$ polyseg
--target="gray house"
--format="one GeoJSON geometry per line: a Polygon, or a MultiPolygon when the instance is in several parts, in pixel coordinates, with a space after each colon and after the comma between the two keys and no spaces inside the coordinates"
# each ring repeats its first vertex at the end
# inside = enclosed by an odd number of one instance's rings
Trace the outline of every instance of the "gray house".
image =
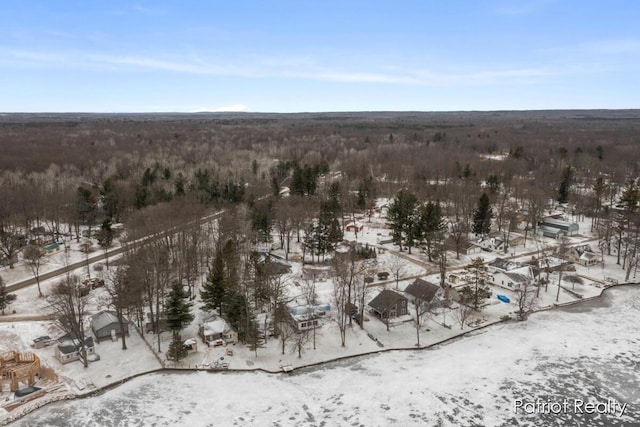
{"type": "Polygon", "coordinates": [[[400,294],[391,290],[387,290],[385,289],[378,294],[368,305],[376,315],[382,319],[393,318],[408,314],[407,303],[407,298],[400,294]]]}
{"type": "Polygon", "coordinates": [[[115,336],[120,337],[124,331],[127,336],[129,335],[128,325],[129,321],[124,318],[122,329],[115,312],[106,310],[98,313],[91,318],[91,328],[98,342],[103,340],[110,339],[115,336]]]}
{"type": "Polygon", "coordinates": [[[444,302],[445,296],[445,292],[443,288],[438,285],[432,283],[419,278],[418,278],[405,289],[405,294],[407,294],[409,299],[415,304],[417,300],[422,302],[431,308],[439,306],[444,302]]]}
{"type": "Polygon", "coordinates": [[[579,230],[579,225],[576,223],[572,223],[551,217],[547,217],[541,222],[538,227],[538,231],[542,233],[546,237],[557,238],[561,236],[571,236],[577,234],[579,230]]]}

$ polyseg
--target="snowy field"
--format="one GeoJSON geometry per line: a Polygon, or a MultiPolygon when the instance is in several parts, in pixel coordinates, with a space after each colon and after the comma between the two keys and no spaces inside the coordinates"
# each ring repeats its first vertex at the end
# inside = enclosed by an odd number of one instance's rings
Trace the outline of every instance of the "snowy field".
{"type": "Polygon", "coordinates": [[[351,425],[534,426],[587,425],[591,426],[640,425],[640,379],[637,326],[640,322],[640,288],[627,287],[608,291],[603,298],[573,307],[534,314],[527,322],[500,324],[436,349],[417,351],[396,351],[351,359],[297,371],[289,375],[252,372],[153,374],[136,379],[96,397],[52,404],[16,422],[17,426],[162,426],[303,425],[316,426],[351,425]],[[575,413],[573,405],[566,414],[514,414],[515,399],[532,402],[539,398],[544,401],[581,400],[599,403],[612,399],[629,405],[622,416],[575,413]]]}

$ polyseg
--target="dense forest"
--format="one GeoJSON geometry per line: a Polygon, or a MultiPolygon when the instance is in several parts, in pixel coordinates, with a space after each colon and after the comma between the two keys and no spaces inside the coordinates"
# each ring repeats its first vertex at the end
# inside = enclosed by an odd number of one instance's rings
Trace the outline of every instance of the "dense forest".
{"type": "Polygon", "coordinates": [[[288,257],[292,239],[301,244],[303,261],[320,262],[334,250],[348,221],[371,213],[378,198],[389,198],[389,223],[400,250],[420,245],[436,263],[440,243],[447,237],[458,246],[471,236],[495,231],[534,229],[547,207],[562,203],[572,215],[593,217],[592,226],[609,247],[626,245],[625,260],[631,244],[623,239],[637,232],[638,178],[640,174],[640,111],[582,111],[399,113],[100,115],[80,114],[40,115],[7,114],[0,116],[0,263],[11,266],[20,259],[35,263],[43,255],[38,247],[63,235],[78,241],[89,236],[105,251],[118,239],[127,249],[122,273],[112,284],[135,283],[141,286],[123,286],[118,299],[128,312],[150,313],[157,331],[166,291],[179,282],[191,289],[206,274],[206,284],[201,295],[204,304],[226,316],[245,342],[256,334],[249,308],[277,313],[283,285],[257,258],[255,247],[262,243],[276,246],[288,257]],[[204,215],[223,211],[214,224],[200,220],[204,215]],[[125,234],[116,234],[116,223],[124,223],[125,234]],[[158,238],[139,240],[152,234],[158,238]]]}

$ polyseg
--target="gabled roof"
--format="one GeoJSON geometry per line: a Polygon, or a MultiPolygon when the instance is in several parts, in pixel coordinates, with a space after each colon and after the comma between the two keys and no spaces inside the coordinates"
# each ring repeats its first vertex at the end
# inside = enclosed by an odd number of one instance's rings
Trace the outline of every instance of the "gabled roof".
{"type": "Polygon", "coordinates": [[[521,267],[523,265],[517,262],[516,262],[501,258],[496,258],[486,265],[500,270],[506,271],[521,267]]]}
{"type": "MultiPolygon", "coordinates": [[[[92,316],[91,321],[91,327],[95,330],[99,330],[114,323],[119,323],[116,313],[113,311],[108,310],[104,310],[92,316]]],[[[125,319],[125,323],[129,323],[126,321],[125,319]]]]}
{"type": "Polygon", "coordinates": [[[403,300],[407,301],[405,297],[398,293],[390,290],[385,289],[378,294],[368,305],[380,313],[384,313],[392,307],[396,305],[398,301],[403,300]]]}
{"type": "Polygon", "coordinates": [[[214,320],[203,324],[203,331],[205,336],[221,334],[230,331],[230,328],[224,319],[220,318],[214,320]]]}
{"type": "MultiPolygon", "coordinates": [[[[59,339],[60,344],[58,346],[60,353],[65,354],[73,353],[77,352],[81,349],[80,340],[71,338],[71,335],[67,334],[59,339]]],[[[88,348],[94,347],[94,342],[92,337],[85,337],[84,346],[88,348]]]]}
{"type": "Polygon", "coordinates": [[[419,278],[418,278],[405,289],[405,293],[410,295],[427,303],[431,303],[441,287],[437,285],[419,278]]]}
{"type": "Polygon", "coordinates": [[[530,277],[524,274],[518,273],[508,272],[503,273],[508,277],[514,282],[519,283],[527,282],[530,278],[530,277]]]}

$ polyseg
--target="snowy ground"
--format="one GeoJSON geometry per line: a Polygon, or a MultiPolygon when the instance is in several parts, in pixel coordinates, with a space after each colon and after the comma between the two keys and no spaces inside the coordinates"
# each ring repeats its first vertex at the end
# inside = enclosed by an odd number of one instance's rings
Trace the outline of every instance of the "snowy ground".
{"type": "Polygon", "coordinates": [[[362,425],[529,426],[580,425],[607,426],[640,424],[640,382],[637,325],[640,320],[640,289],[628,287],[608,291],[604,298],[578,306],[535,314],[528,321],[497,325],[433,350],[397,351],[345,360],[288,374],[242,373],[216,373],[154,374],[133,380],[100,396],[82,400],[53,404],[18,421],[18,426],[181,425],[201,426],[262,425],[362,425]],[[628,405],[623,416],[575,413],[573,405],[566,414],[514,414],[515,399],[555,401],[582,399],[594,402],[604,402],[609,398],[628,405]]]}
{"type": "MultiPolygon", "coordinates": [[[[281,341],[272,338],[256,355],[241,344],[224,347],[206,347],[198,337],[198,348],[175,368],[209,368],[220,362],[228,363],[231,370],[252,370],[259,368],[277,373],[284,364],[297,368],[332,360],[395,348],[414,348],[417,340],[415,327],[410,315],[393,324],[388,332],[384,323],[369,314],[362,330],[355,324],[347,329],[346,346],[342,348],[334,312],[321,320],[321,326],[316,332],[316,347],[311,338],[306,344],[300,358],[288,342],[283,355],[281,341]]],[[[53,346],[36,351],[45,366],[54,370],[60,380],[55,384],[62,385],[70,393],[84,393],[131,376],[160,368],[163,360],[166,367],[175,367],[164,359],[164,352],[169,346],[170,333],[160,334],[162,352],[153,352],[152,347],[157,348],[156,336],[148,334],[146,343],[132,328],[132,335],[128,341],[129,351],[121,351],[119,342],[102,342],[95,350],[102,358],[85,369],[78,361],[64,366],[53,358],[53,346]]],[[[30,351],[31,340],[45,333],[56,338],[62,335],[53,322],[37,317],[50,313],[45,299],[38,298],[36,286],[16,291],[18,298],[0,322],[0,351],[13,350],[30,351]]],[[[422,346],[440,342],[472,329],[477,329],[498,321],[505,315],[513,316],[518,307],[514,303],[504,304],[495,299],[495,294],[503,294],[515,301],[515,292],[495,287],[493,291],[494,297],[481,313],[474,313],[462,331],[454,310],[438,311],[427,320],[420,331],[420,342],[422,346]]],[[[613,257],[605,257],[605,265],[587,268],[577,266],[576,273],[584,278],[584,284],[563,283],[558,294],[558,274],[551,274],[548,290],[541,292],[537,308],[544,308],[598,295],[603,290],[600,282],[606,277],[616,277],[621,283],[624,273],[613,257]]],[[[428,264],[426,255],[415,249],[410,257],[406,252],[399,253],[396,245],[383,244],[384,251],[377,258],[379,268],[390,270],[396,262],[398,255],[402,256],[403,268],[397,288],[402,290],[418,276],[424,276],[436,283],[440,280],[432,274],[438,269],[432,264],[428,264]]],[[[518,327],[509,325],[491,327],[492,334],[504,327],[507,334],[515,333],[514,342],[518,342],[520,331],[535,323],[543,327],[545,318],[547,328],[565,328],[564,319],[554,311],[555,316],[547,318],[548,312],[535,315],[536,322],[529,322],[518,327]]],[[[370,224],[365,217],[359,221],[365,225],[364,231],[358,234],[357,241],[375,246],[381,238],[388,234],[383,218],[374,218],[370,224]]],[[[293,262],[290,278],[290,297],[300,294],[304,282],[301,272],[302,264],[293,262]]],[[[375,376],[375,366],[365,368],[368,358],[353,361],[334,362],[326,366],[351,371],[355,365],[369,375],[375,376]]],[[[107,299],[103,289],[91,291],[87,311],[94,313],[107,307],[107,299]]],[[[317,282],[318,303],[332,303],[332,280],[317,282]]],[[[197,337],[197,325],[206,320],[207,315],[195,307],[196,320],[182,332],[183,338],[197,337]]],[[[368,301],[384,288],[396,289],[393,271],[388,282],[374,281],[368,301]]],[[[516,248],[514,259],[526,259],[535,248],[532,241],[524,248],[516,248]]],[[[469,355],[479,350],[462,348],[462,366],[473,365],[477,360],[469,355]]],[[[259,382],[282,381],[278,375],[244,373],[251,378],[259,378],[259,382]]],[[[471,256],[462,256],[458,261],[452,255],[450,269],[460,268],[469,263],[471,256]]],[[[410,371],[415,356],[398,356],[410,371]]],[[[505,342],[504,346],[515,356],[525,358],[517,349],[505,342]]],[[[55,280],[49,280],[42,283],[43,292],[47,295],[55,280]]],[[[481,256],[487,261],[504,254],[482,252],[481,256]]],[[[571,239],[574,245],[592,237],[588,235],[571,239]]],[[[308,368],[313,370],[312,378],[325,372],[325,368],[308,368]]],[[[227,377],[204,374],[204,378],[236,378],[229,372],[227,377]]],[[[395,363],[391,353],[380,357],[388,363],[395,363]]],[[[403,369],[389,365],[388,369],[400,376],[403,369]]],[[[86,268],[80,268],[75,272],[81,277],[86,276],[86,268]]],[[[452,380],[433,371],[433,378],[452,380]]],[[[344,382],[345,387],[359,384],[359,380],[352,378],[353,383],[344,382]]],[[[440,418],[446,422],[450,417],[444,409],[440,418]]],[[[384,379],[391,388],[403,386],[384,379]]],[[[347,233],[346,239],[355,240],[355,233],[347,233]]],[[[73,251],[73,262],[79,259],[78,251],[73,251]]],[[[0,413],[0,421],[12,414],[0,413]]],[[[425,383],[431,385],[430,377],[424,377],[425,383]]],[[[591,333],[588,322],[585,334],[591,333]]],[[[22,271],[23,278],[27,278],[28,272],[22,271]]],[[[538,247],[554,242],[538,243],[538,247]]],[[[92,268],[92,275],[101,275],[92,268]]],[[[485,336],[485,329],[476,332],[485,336]]],[[[331,382],[330,377],[318,376],[331,382]]],[[[464,412],[465,404],[458,410],[464,412]]],[[[200,378],[195,374],[188,378],[200,378]]]]}

